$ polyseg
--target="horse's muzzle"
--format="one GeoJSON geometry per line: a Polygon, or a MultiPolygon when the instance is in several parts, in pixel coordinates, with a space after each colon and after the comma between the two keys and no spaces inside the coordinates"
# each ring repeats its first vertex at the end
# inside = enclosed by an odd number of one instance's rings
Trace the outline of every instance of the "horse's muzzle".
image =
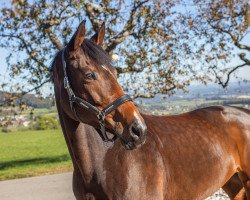
{"type": "Polygon", "coordinates": [[[129,130],[129,134],[130,138],[129,142],[126,143],[125,146],[126,149],[131,150],[136,148],[140,146],[145,143],[146,136],[147,130],[147,129],[146,125],[141,123],[137,120],[136,120],[130,125],[129,130]]]}
{"type": "Polygon", "coordinates": [[[137,122],[133,122],[130,126],[129,131],[130,135],[133,139],[136,142],[140,140],[146,133],[146,127],[141,125],[137,122]]]}

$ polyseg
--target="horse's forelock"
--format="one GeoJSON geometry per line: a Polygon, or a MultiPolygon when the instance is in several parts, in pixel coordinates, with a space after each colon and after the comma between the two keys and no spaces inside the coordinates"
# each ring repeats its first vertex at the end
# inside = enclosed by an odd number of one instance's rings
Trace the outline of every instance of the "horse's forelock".
{"type": "Polygon", "coordinates": [[[88,39],[85,39],[82,45],[82,48],[85,54],[93,61],[98,65],[103,66],[107,66],[112,68],[112,60],[108,53],[99,46],[92,41],[88,39]]]}

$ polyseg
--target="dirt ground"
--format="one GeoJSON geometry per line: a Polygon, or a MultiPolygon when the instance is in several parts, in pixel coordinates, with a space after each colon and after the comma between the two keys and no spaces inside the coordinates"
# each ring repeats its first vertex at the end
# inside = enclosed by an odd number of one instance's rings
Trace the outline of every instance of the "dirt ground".
{"type": "MultiPolygon", "coordinates": [[[[64,173],[62,174],[49,175],[45,176],[28,178],[13,180],[4,181],[0,181],[0,200],[75,200],[72,189],[72,173],[64,173]]],[[[226,200],[230,199],[221,191],[219,191],[207,199],[205,200],[226,200]]]]}

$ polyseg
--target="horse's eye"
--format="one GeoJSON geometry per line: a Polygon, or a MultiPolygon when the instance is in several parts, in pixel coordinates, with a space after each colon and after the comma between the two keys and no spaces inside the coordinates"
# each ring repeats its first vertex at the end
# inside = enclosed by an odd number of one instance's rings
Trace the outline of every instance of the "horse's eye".
{"type": "Polygon", "coordinates": [[[87,72],[85,75],[86,79],[92,80],[96,80],[97,78],[96,74],[93,72],[87,72]]]}

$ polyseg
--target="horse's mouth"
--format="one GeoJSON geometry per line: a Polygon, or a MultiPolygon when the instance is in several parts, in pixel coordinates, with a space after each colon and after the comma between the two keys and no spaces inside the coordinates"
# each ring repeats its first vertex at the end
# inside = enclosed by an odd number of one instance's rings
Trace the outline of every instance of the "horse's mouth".
{"type": "Polygon", "coordinates": [[[131,142],[128,142],[125,144],[122,145],[124,146],[126,150],[132,150],[137,148],[137,146],[131,142]]]}
{"type": "Polygon", "coordinates": [[[129,141],[123,137],[122,132],[123,131],[119,131],[116,127],[115,130],[109,129],[107,129],[108,132],[112,134],[117,136],[117,139],[119,139],[123,147],[127,150],[132,150],[136,149],[141,146],[145,143],[145,139],[141,141],[142,140],[135,142],[137,141],[129,141]]]}
{"type": "Polygon", "coordinates": [[[126,142],[122,140],[121,141],[122,144],[126,150],[133,150],[138,148],[142,146],[145,142],[145,139],[143,142],[139,143],[130,142],[126,142]]]}
{"type": "Polygon", "coordinates": [[[117,139],[118,137],[123,147],[127,150],[132,150],[137,148],[137,145],[133,143],[135,142],[128,141],[123,137],[122,133],[120,133],[116,131],[115,135],[117,136],[117,139]]]}

